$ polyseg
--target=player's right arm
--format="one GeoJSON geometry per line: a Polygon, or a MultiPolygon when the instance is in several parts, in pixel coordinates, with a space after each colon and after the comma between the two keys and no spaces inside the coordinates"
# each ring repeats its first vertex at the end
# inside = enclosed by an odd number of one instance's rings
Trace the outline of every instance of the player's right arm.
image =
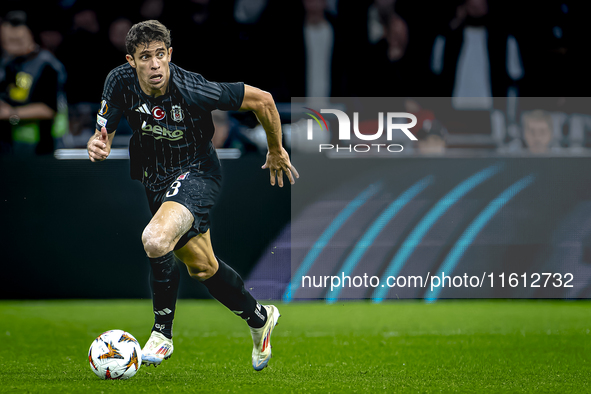
{"type": "Polygon", "coordinates": [[[121,66],[112,70],[107,77],[104,86],[101,103],[97,115],[95,127],[95,133],[89,140],[87,144],[87,149],[89,157],[92,162],[105,160],[110,153],[113,140],[120,119],[123,113],[122,106],[124,99],[121,93],[123,89],[122,74],[125,74],[125,66],[121,66]]]}
{"type": "Polygon", "coordinates": [[[115,131],[109,134],[104,126],[99,130],[95,128],[95,133],[89,140],[87,146],[89,157],[92,162],[101,161],[106,159],[110,153],[111,149],[112,142],[115,135],[115,131]]]}

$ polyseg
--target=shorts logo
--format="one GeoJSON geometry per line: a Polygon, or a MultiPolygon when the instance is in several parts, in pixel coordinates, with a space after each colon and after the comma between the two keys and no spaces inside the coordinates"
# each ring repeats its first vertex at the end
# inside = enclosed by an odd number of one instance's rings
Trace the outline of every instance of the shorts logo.
{"type": "Polygon", "coordinates": [[[180,176],[176,179],[180,181],[181,180],[186,180],[184,179],[188,178],[189,174],[189,172],[187,172],[185,173],[180,175],[180,176]]]}
{"type": "Polygon", "coordinates": [[[184,114],[180,106],[181,105],[173,105],[171,111],[171,115],[172,119],[176,122],[181,122],[184,118],[184,114]]]}
{"type": "Polygon", "coordinates": [[[106,100],[102,100],[101,102],[101,106],[99,110],[99,115],[104,115],[106,114],[108,110],[108,106],[106,100]]]}
{"type": "Polygon", "coordinates": [[[152,114],[155,120],[161,120],[165,118],[166,114],[164,110],[160,107],[156,106],[152,109],[152,114]]]}
{"type": "Polygon", "coordinates": [[[107,119],[99,115],[97,115],[97,122],[101,127],[105,127],[107,123],[107,119]]]}

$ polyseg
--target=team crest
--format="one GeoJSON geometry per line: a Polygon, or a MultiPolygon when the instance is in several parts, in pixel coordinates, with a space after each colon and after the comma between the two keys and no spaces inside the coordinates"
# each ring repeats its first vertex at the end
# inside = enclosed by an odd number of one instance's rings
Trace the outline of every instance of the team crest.
{"type": "Polygon", "coordinates": [[[180,106],[181,105],[173,105],[171,111],[171,118],[176,122],[181,122],[184,118],[184,114],[180,106]]]}

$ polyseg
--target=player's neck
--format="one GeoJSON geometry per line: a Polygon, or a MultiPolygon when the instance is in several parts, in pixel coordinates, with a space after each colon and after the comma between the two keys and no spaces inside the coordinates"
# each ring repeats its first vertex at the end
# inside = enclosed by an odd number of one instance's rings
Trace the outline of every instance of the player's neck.
{"type": "Polygon", "coordinates": [[[145,94],[154,98],[156,98],[165,94],[168,92],[169,81],[170,77],[169,78],[166,82],[162,87],[163,88],[152,90],[149,86],[145,86],[142,82],[143,81],[139,80],[140,86],[142,90],[145,94]]]}

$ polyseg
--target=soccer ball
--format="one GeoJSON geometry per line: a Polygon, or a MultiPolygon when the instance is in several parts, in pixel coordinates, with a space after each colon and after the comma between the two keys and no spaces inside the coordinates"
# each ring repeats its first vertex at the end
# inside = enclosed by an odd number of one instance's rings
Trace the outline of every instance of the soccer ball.
{"type": "Polygon", "coordinates": [[[122,330],[111,330],[103,333],[97,338],[93,342],[90,347],[88,356],[91,370],[101,379],[127,379],[135,375],[141,366],[142,358],[141,360],[142,353],[141,348],[137,340],[130,334],[122,330]]]}

